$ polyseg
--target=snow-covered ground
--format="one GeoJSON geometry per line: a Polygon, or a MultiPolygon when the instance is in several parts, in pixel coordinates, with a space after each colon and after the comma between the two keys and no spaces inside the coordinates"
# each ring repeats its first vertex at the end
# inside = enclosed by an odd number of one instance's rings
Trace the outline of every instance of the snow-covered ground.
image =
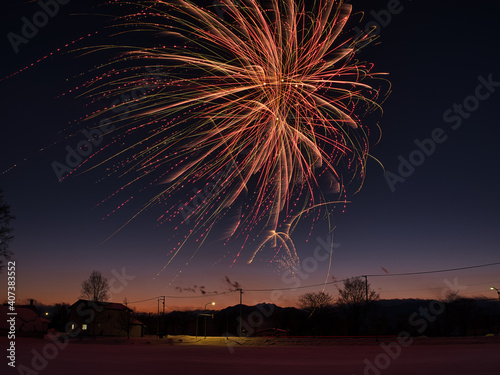
{"type": "MultiPolygon", "coordinates": [[[[67,344],[56,344],[49,340],[26,339],[18,338],[16,342],[16,370],[8,367],[6,355],[2,355],[0,374],[68,374],[72,375],[137,374],[296,374],[306,375],[325,374],[345,375],[410,374],[440,375],[457,374],[500,374],[500,337],[477,339],[470,338],[458,339],[420,339],[407,346],[400,346],[393,338],[377,344],[373,339],[279,339],[265,338],[255,339],[197,338],[186,336],[161,339],[149,338],[132,339],[128,341],[115,339],[96,339],[72,340],[67,344]]],[[[1,348],[8,348],[8,339],[0,338],[1,348]]]]}

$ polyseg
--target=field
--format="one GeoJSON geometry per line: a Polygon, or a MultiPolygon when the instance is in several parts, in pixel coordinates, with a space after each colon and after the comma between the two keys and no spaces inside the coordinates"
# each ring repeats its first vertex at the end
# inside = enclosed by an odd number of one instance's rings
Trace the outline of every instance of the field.
{"type": "MultiPolygon", "coordinates": [[[[131,374],[277,374],[337,374],[341,375],[414,374],[500,374],[500,337],[431,339],[427,338],[417,338],[400,344],[393,338],[377,342],[372,338],[257,338],[253,339],[233,338],[197,338],[190,336],[175,336],[161,339],[155,337],[135,338],[130,340],[107,338],[72,340],[67,343],[55,343],[50,340],[20,338],[16,339],[16,359],[17,371],[6,365],[7,359],[3,356],[1,374],[68,374],[72,375],[131,374]]],[[[8,340],[1,337],[2,348],[8,348],[8,340]]]]}

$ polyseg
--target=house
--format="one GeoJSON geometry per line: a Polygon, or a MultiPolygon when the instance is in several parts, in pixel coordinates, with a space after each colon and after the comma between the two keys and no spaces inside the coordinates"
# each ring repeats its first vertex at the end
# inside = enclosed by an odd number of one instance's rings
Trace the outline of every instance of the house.
{"type": "MultiPolygon", "coordinates": [[[[16,313],[14,321],[15,331],[15,335],[18,337],[42,337],[47,333],[48,325],[50,321],[44,318],[38,316],[38,312],[32,301],[31,301],[30,305],[16,305],[14,312],[16,313]]],[[[3,318],[0,322],[0,336],[7,336],[10,329],[10,322],[3,318]]],[[[9,304],[0,305],[0,316],[5,317],[11,317],[6,314],[13,312],[9,310],[9,304]]]]}
{"type": "Polygon", "coordinates": [[[131,316],[132,310],[126,306],[120,303],[106,302],[97,302],[80,299],[69,307],[69,314],[68,318],[69,322],[69,333],[75,334],[95,336],[127,336],[127,331],[130,337],[140,337],[144,336],[144,324],[131,316]]]}

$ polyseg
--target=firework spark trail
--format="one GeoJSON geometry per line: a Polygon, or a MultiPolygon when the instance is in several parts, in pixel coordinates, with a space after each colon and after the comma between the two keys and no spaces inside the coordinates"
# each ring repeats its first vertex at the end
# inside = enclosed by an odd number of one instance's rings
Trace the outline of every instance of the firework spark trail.
{"type": "MultiPolygon", "coordinates": [[[[299,260],[291,235],[299,219],[315,210],[323,210],[330,224],[329,205],[337,202],[321,189],[320,178],[327,179],[332,189],[345,198],[346,185],[357,178],[363,180],[369,145],[367,130],[360,120],[363,115],[377,109],[378,91],[363,81],[375,78],[370,65],[354,60],[355,44],[370,36],[356,39],[345,37],[343,31],[351,13],[351,6],[340,1],[322,0],[307,4],[303,1],[271,0],[268,8],[253,0],[223,0],[226,14],[222,19],[214,12],[186,0],[179,0],[174,3],[163,1],[115,2],[139,7],[139,10],[120,19],[120,26],[131,32],[146,31],[154,34],[161,41],[168,40],[173,46],[140,47],[126,46],[121,58],[109,64],[137,64],[160,69],[162,77],[144,98],[139,98],[127,121],[115,117],[116,133],[125,147],[98,164],[115,163],[115,169],[125,168],[123,176],[139,172],[141,177],[133,176],[133,181],[151,178],[166,187],[146,206],[170,197],[185,187],[207,182],[230,164],[217,188],[188,214],[195,223],[173,251],[169,264],[191,237],[196,237],[199,244],[203,243],[216,224],[234,207],[239,216],[229,231],[229,238],[241,238],[244,242],[234,260],[238,258],[249,241],[258,239],[249,258],[250,263],[266,245],[285,252],[292,265],[299,260]],[[149,132],[138,141],[136,133],[149,132]],[[129,154],[125,162],[117,160],[129,154]]],[[[140,69],[116,67],[88,82],[83,95],[100,98],[118,94],[142,82],[140,69]]],[[[174,204],[161,217],[170,221],[181,212],[174,204]]],[[[320,220],[319,212],[312,221],[320,220]]],[[[110,45],[98,48],[118,48],[110,45]]]]}

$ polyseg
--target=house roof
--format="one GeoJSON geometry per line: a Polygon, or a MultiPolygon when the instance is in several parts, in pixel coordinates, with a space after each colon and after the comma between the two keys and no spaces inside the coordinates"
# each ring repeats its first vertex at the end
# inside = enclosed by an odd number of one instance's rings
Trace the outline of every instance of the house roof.
{"type": "Polygon", "coordinates": [[[86,300],[80,299],[69,307],[69,309],[75,309],[82,304],[83,304],[87,307],[92,308],[96,307],[96,306],[104,308],[104,310],[127,310],[132,311],[131,309],[124,305],[120,303],[108,302],[97,302],[86,300]]]}
{"type": "Polygon", "coordinates": [[[38,315],[38,310],[36,306],[32,304],[27,305],[23,305],[15,304],[16,308],[22,308],[29,309],[33,311],[38,315]]]}
{"type": "MultiPolygon", "coordinates": [[[[117,311],[127,311],[132,312],[132,310],[126,306],[120,303],[108,302],[96,302],[80,299],[69,307],[70,310],[75,310],[82,305],[89,308],[94,309],[97,307],[102,307],[104,311],[108,311],[112,310],[117,311]]],[[[145,325],[142,322],[130,316],[130,324],[137,325],[145,325]]]]}
{"type": "MultiPolygon", "coordinates": [[[[34,326],[40,323],[50,323],[50,321],[44,318],[39,317],[33,310],[32,308],[24,306],[23,307],[15,306],[15,322],[16,330],[33,330],[34,326]]],[[[7,313],[11,312],[8,305],[0,305],[0,316],[8,318],[6,319],[0,319],[0,330],[7,330],[10,328],[10,324],[7,320],[12,316],[7,315],[7,313]]]]}
{"type": "Polygon", "coordinates": [[[136,319],[131,317],[130,322],[130,324],[135,325],[143,325],[145,324],[136,319]]]}

